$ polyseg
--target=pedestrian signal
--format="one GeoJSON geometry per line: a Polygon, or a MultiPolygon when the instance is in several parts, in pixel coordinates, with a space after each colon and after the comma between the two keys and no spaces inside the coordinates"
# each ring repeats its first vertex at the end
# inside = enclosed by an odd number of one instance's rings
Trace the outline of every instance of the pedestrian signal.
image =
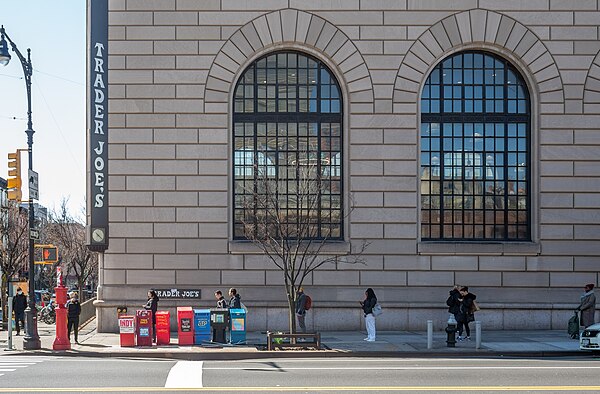
{"type": "Polygon", "coordinates": [[[42,261],[45,262],[57,262],[58,260],[58,256],[57,247],[43,247],[42,250],[42,261]]]}

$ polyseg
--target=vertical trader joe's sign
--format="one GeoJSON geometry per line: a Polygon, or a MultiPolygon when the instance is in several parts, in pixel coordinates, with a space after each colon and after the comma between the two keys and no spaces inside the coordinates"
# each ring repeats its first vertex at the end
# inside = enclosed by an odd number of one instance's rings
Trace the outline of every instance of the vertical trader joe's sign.
{"type": "Polygon", "coordinates": [[[88,17],[87,62],[88,77],[87,96],[88,101],[87,120],[87,243],[89,249],[95,251],[105,251],[108,247],[108,104],[108,0],[87,0],[88,17]]]}

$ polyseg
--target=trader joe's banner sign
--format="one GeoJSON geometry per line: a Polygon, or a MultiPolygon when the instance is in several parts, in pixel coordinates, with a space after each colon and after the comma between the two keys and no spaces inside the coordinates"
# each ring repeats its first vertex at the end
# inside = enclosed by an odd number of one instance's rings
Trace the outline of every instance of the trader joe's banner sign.
{"type": "Polygon", "coordinates": [[[88,106],[87,111],[87,245],[90,250],[102,252],[108,248],[108,104],[108,0],[87,0],[88,17],[87,24],[88,31],[87,46],[87,78],[88,82],[87,91],[88,106]]]}
{"type": "Polygon", "coordinates": [[[170,289],[154,289],[159,299],[201,299],[201,289],[184,289],[172,288],[170,289]]]}

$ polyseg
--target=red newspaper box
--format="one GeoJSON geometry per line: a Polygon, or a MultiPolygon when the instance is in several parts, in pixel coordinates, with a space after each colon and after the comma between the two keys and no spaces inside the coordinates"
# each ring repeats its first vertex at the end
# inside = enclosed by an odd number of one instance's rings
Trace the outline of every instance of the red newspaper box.
{"type": "Polygon", "coordinates": [[[119,326],[120,340],[120,347],[131,347],[135,346],[135,326],[134,322],[136,317],[129,315],[120,315],[118,319],[119,326]]]}
{"type": "Polygon", "coordinates": [[[148,310],[136,310],[136,334],[137,346],[152,346],[153,337],[152,316],[152,311],[148,310]]]}
{"type": "Polygon", "coordinates": [[[194,337],[193,322],[194,316],[192,307],[178,307],[177,310],[178,332],[178,341],[179,345],[194,345],[194,337]]]}
{"type": "Polygon", "coordinates": [[[157,345],[166,345],[170,344],[170,311],[156,311],[156,339],[157,345]]]}

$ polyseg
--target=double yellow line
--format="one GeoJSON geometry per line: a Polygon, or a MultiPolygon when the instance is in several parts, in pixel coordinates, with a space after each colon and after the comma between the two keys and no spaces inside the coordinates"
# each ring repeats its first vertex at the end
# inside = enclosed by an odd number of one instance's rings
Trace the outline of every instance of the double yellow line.
{"type": "Polygon", "coordinates": [[[402,392],[409,391],[414,392],[433,391],[437,392],[442,391],[576,391],[580,392],[589,391],[600,391],[600,385],[595,386],[350,386],[328,387],[219,387],[185,388],[145,387],[115,387],[61,388],[0,388],[0,393],[15,392],[76,392],[80,393],[91,392],[162,392],[185,391],[212,392],[292,392],[296,391],[309,392],[321,392],[338,391],[391,392],[395,391],[402,392]]]}

